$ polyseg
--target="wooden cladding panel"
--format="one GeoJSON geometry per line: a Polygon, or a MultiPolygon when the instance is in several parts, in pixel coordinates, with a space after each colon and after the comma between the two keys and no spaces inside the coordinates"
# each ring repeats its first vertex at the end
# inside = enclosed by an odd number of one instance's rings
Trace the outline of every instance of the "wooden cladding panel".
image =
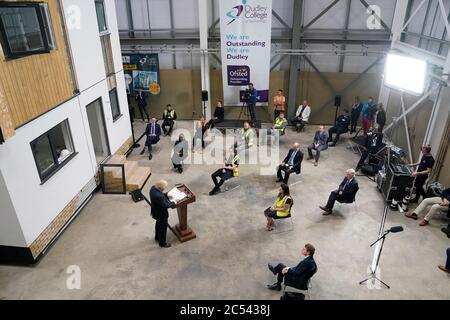
{"type": "MultiPolygon", "coordinates": [[[[41,115],[72,97],[75,89],[72,79],[69,57],[63,31],[62,21],[60,16],[58,0],[47,0],[50,13],[57,48],[46,54],[33,55],[16,59],[9,60],[5,59],[3,52],[0,52],[0,86],[2,86],[4,97],[9,108],[12,121],[15,128],[41,115]]],[[[18,1],[6,1],[9,2],[20,2],[18,1]]],[[[30,1],[31,2],[39,2],[35,0],[30,1]]]]}

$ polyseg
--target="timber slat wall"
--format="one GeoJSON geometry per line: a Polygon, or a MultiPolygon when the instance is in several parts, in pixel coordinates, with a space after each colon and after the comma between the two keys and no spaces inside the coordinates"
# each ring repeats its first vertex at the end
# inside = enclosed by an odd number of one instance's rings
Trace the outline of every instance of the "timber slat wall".
{"type": "MultiPolygon", "coordinates": [[[[71,70],[69,66],[69,57],[63,33],[62,21],[60,16],[58,0],[47,0],[49,8],[57,48],[46,54],[33,55],[11,60],[6,60],[2,50],[0,50],[0,85],[4,94],[4,99],[8,105],[14,129],[33,119],[41,115],[72,97],[75,89],[72,80],[71,70]]],[[[30,2],[41,2],[43,1],[31,0],[30,2]]],[[[8,2],[20,2],[18,1],[5,1],[8,2]]]]}

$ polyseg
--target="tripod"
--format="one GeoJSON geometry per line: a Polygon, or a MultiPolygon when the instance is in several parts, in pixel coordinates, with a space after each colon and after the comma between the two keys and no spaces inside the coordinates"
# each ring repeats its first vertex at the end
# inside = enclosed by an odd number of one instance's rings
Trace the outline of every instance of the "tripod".
{"type": "Polygon", "coordinates": [[[381,241],[380,249],[377,252],[375,265],[371,270],[371,274],[370,276],[359,283],[360,285],[365,283],[370,280],[374,281],[374,279],[378,281],[389,289],[390,289],[390,286],[388,285],[380,279],[376,277],[376,272],[378,268],[379,263],[383,247],[386,236],[392,231],[390,230],[384,231],[382,235],[381,232],[383,230],[387,215],[388,209],[388,205],[386,204],[384,209],[384,213],[383,218],[381,225],[379,238],[373,243],[369,246],[372,247],[381,241]]]}
{"type": "Polygon", "coordinates": [[[250,120],[250,113],[249,106],[247,101],[244,101],[242,104],[241,110],[240,112],[239,119],[240,121],[243,114],[247,117],[247,120],[250,120]]]}

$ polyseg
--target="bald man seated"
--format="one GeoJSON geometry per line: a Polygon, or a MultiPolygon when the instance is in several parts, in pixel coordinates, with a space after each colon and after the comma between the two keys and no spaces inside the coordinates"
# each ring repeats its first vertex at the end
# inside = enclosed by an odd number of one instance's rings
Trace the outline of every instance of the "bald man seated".
{"type": "Polygon", "coordinates": [[[301,173],[301,166],[304,156],[300,149],[300,143],[294,143],[292,147],[289,151],[286,157],[280,165],[277,170],[277,174],[278,180],[275,182],[281,182],[288,185],[289,178],[291,174],[295,172],[297,175],[301,173]],[[282,174],[284,171],[284,179],[282,174]]]}

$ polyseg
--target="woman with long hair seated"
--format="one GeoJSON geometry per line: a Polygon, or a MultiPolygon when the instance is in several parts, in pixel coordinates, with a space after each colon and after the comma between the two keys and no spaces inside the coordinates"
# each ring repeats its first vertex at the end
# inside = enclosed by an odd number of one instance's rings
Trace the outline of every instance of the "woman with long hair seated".
{"type": "Polygon", "coordinates": [[[280,187],[276,200],[273,206],[268,208],[263,212],[267,220],[267,226],[266,224],[267,231],[273,231],[274,227],[274,220],[288,218],[290,215],[291,208],[293,204],[293,201],[290,195],[289,185],[283,184],[280,187]]]}

